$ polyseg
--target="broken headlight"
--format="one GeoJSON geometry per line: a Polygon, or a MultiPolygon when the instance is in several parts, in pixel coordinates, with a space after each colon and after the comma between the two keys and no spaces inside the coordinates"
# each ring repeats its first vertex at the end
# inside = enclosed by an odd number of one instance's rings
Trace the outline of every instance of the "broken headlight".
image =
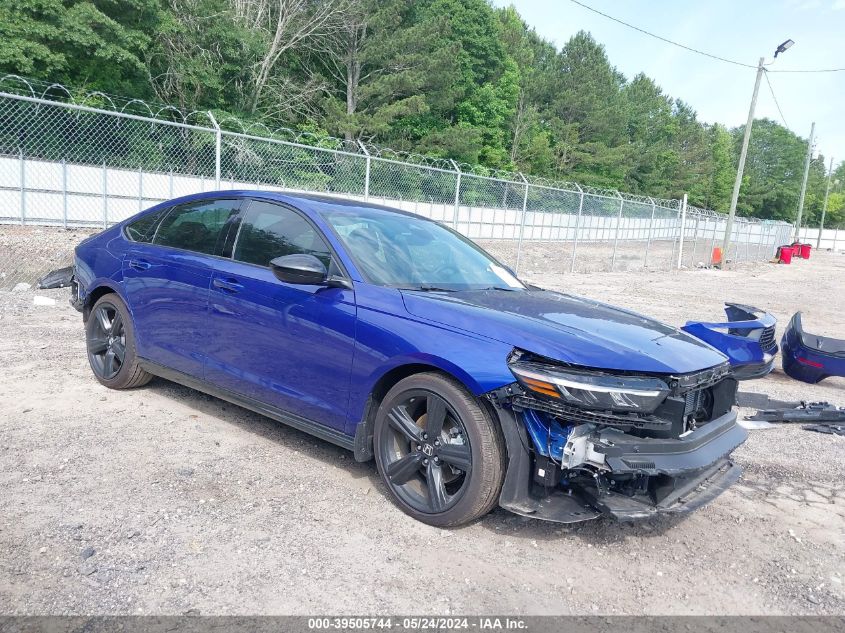
{"type": "Polygon", "coordinates": [[[652,413],[665,399],[670,391],[668,385],[660,378],[634,376],[614,375],[601,372],[570,368],[540,362],[515,359],[509,362],[509,367],[521,385],[529,391],[553,398],[561,399],[570,405],[593,410],[646,413],[652,413]]]}

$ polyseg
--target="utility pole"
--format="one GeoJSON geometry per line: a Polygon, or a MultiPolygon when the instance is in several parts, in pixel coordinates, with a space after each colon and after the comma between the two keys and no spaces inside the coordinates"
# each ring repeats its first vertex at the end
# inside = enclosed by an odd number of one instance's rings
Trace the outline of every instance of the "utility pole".
{"type": "Polygon", "coordinates": [[[821,219],[817,238],[816,249],[819,249],[823,230],[830,189],[833,170],[833,157],[831,157],[824,199],[821,219]]]}
{"type": "Polygon", "coordinates": [[[734,187],[722,245],[722,267],[726,263],[737,205],[745,164],[754,116],[759,89],[764,68],[764,62],[765,58],[761,57],[758,63],[757,73],[742,144],[734,187]]]}
{"type": "Polygon", "coordinates": [[[809,171],[812,156],[814,136],[815,126],[815,122],[812,122],[808,144],[807,155],[805,161],[803,180],[799,199],[799,203],[795,227],[795,239],[798,240],[802,217],[809,171]]]}

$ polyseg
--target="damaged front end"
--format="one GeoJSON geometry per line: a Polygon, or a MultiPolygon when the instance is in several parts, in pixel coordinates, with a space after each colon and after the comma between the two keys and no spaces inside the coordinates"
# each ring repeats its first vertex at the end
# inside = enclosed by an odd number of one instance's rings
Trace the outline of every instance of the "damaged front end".
{"type": "Polygon", "coordinates": [[[709,344],[728,356],[736,380],[744,380],[764,377],[772,371],[775,357],[778,351],[775,334],[776,318],[771,314],[752,306],[733,303],[725,303],[725,311],[729,322],[714,323],[698,321],[689,321],[681,329],[709,344]]]}
{"type": "Polygon", "coordinates": [[[733,408],[737,386],[728,363],[693,374],[670,376],[621,375],[570,367],[517,350],[508,362],[517,381],[487,394],[499,413],[509,452],[508,469],[499,505],[518,514],[563,523],[583,521],[607,514],[623,521],[644,518],[657,514],[687,512],[704,505],[736,481],[742,470],[729,459],[730,453],[746,439],[747,432],[737,424],[733,408]]]}

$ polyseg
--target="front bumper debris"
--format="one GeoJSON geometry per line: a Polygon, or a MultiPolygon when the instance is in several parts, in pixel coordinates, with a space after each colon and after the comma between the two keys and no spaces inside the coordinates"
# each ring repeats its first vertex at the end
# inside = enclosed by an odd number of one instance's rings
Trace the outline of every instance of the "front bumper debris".
{"type": "Polygon", "coordinates": [[[688,321],[681,329],[709,344],[728,356],[734,376],[738,381],[764,377],[771,372],[778,349],[775,336],[776,318],[771,314],[752,306],[733,303],[725,303],[725,311],[728,318],[727,322],[714,323],[699,321],[688,321]]]}

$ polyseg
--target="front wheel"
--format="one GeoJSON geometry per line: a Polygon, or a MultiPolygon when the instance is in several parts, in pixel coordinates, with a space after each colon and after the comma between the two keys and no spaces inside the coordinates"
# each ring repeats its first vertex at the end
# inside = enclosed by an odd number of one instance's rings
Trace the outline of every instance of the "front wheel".
{"type": "Polygon", "coordinates": [[[427,524],[443,527],[462,525],[487,514],[496,504],[501,488],[505,470],[503,441],[500,430],[486,409],[457,381],[438,373],[424,373],[411,376],[397,383],[384,398],[376,416],[374,433],[375,453],[378,468],[392,498],[405,513],[427,524]]]}
{"type": "Polygon", "coordinates": [[[103,296],[95,303],[85,324],[87,352],[90,365],[95,376],[101,384],[114,389],[123,389],[141,386],[149,382],[153,376],[141,368],[136,355],[134,329],[128,309],[118,295],[111,293],[103,296]]]}

